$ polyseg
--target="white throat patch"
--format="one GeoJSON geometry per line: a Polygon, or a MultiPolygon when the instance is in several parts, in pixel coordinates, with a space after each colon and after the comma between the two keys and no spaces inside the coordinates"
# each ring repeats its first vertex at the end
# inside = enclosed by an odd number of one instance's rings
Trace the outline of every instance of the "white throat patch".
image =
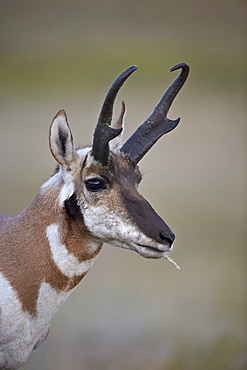
{"type": "Polygon", "coordinates": [[[95,260],[96,260],[97,256],[93,258],[86,261],[81,262],[72,254],[68,250],[65,245],[60,242],[59,225],[57,224],[52,224],[47,227],[46,232],[50,247],[50,248],[54,262],[62,273],[64,275],[70,278],[74,276],[79,276],[88,271],[92,267],[95,260]]]}

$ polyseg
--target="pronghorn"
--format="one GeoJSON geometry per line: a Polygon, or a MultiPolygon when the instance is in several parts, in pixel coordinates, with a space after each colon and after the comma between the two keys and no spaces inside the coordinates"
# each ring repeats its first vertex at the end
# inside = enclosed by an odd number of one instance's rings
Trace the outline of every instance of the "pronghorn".
{"type": "Polygon", "coordinates": [[[55,117],[50,128],[49,138],[50,150],[58,164],[54,175],[42,185],[37,195],[26,209],[15,217],[0,214],[0,369],[15,369],[25,362],[33,349],[38,347],[46,337],[53,317],[72,291],[93,265],[104,243],[134,251],[147,258],[160,258],[164,257],[173,262],[168,254],[172,247],[175,236],[168,226],[155,212],[151,206],[138,192],[137,188],[142,178],[138,163],[146,153],[162,135],[174,129],[179,122],[179,118],[175,120],[168,119],[167,114],[170,106],[186,80],[189,72],[189,67],[185,62],[172,67],[171,71],[181,69],[180,74],[166,91],[150,116],[123,145],[122,142],[123,120],[125,113],[125,105],[123,101],[120,115],[115,124],[111,125],[113,105],[118,92],[124,82],[138,67],[130,67],[117,77],[111,86],[105,98],[94,133],[92,146],[75,148],[65,112],[61,109],[55,117]]]}

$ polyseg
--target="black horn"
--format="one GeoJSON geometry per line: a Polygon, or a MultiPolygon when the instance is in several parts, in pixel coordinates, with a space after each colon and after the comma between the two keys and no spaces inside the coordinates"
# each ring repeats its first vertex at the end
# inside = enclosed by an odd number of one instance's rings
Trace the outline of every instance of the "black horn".
{"type": "Polygon", "coordinates": [[[171,68],[170,72],[181,68],[182,70],[179,75],[171,85],[166,91],[152,113],[149,117],[135,132],[126,142],[121,148],[121,152],[128,154],[129,158],[135,163],[138,163],[141,159],[146,153],[155,143],[161,136],[168,132],[172,130],[178,125],[180,118],[173,120],[168,119],[167,116],[170,107],[176,96],[184,84],[188,76],[189,72],[189,65],[185,63],[180,63],[171,68]]]}
{"type": "Polygon", "coordinates": [[[101,163],[103,166],[107,166],[108,159],[109,155],[109,141],[111,140],[120,134],[123,128],[115,128],[111,127],[111,123],[114,103],[116,97],[119,90],[125,81],[137,68],[136,66],[131,66],[119,75],[115,80],[111,86],[105,98],[99,117],[98,122],[95,129],[93,141],[92,152],[94,159],[101,163]]]}

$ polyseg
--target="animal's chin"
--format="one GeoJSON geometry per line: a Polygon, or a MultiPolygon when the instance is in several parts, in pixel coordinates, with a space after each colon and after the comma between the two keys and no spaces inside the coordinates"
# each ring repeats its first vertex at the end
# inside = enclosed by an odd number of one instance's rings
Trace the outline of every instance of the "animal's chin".
{"type": "Polygon", "coordinates": [[[164,256],[164,252],[159,250],[159,249],[153,247],[141,245],[142,246],[138,246],[138,250],[136,250],[137,253],[142,256],[146,258],[158,259],[163,257],[164,256]]]}
{"type": "Polygon", "coordinates": [[[164,257],[167,252],[172,249],[162,247],[163,250],[153,247],[147,245],[137,244],[136,243],[128,244],[126,242],[112,241],[108,241],[107,240],[108,244],[126,249],[135,251],[137,253],[143,257],[147,258],[158,259],[164,257]]]}

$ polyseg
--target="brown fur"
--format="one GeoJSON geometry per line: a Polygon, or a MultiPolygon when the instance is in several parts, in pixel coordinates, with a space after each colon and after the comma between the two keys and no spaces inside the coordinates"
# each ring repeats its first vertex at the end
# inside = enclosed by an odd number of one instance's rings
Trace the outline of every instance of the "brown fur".
{"type": "Polygon", "coordinates": [[[46,197],[42,196],[40,192],[27,208],[19,215],[15,217],[9,217],[1,214],[0,230],[1,236],[0,259],[0,269],[18,295],[21,302],[23,310],[35,316],[38,295],[41,284],[45,281],[58,292],[74,288],[83,277],[85,273],[80,276],[76,276],[71,279],[62,274],[54,262],[52,258],[48,241],[46,235],[46,227],[51,224],[58,223],[61,227],[63,238],[67,248],[72,253],[81,261],[91,258],[98,254],[101,248],[100,247],[90,255],[90,247],[87,241],[87,236],[83,239],[76,223],[71,220],[68,222],[64,208],[60,208],[57,204],[57,189],[56,192],[48,192],[46,197]]]}
{"type": "MultiPolygon", "coordinates": [[[[52,258],[49,244],[46,233],[47,226],[55,223],[59,225],[60,241],[80,262],[94,258],[101,250],[102,242],[111,242],[111,239],[97,240],[101,243],[95,252],[91,247],[90,241],[98,239],[91,234],[84,224],[82,216],[77,219],[69,218],[65,208],[59,205],[59,196],[63,183],[61,177],[61,182],[41,190],[28,207],[17,217],[0,216],[0,222],[1,245],[0,250],[0,269],[18,295],[24,311],[28,311],[32,315],[36,315],[37,301],[40,287],[43,281],[47,283],[58,292],[67,291],[75,287],[85,274],[69,278],[60,271],[52,258]]],[[[94,162],[87,166],[85,159],[83,163],[82,170],[74,174],[74,186],[77,199],[84,199],[87,206],[96,204],[103,207],[111,213],[112,209],[125,218],[131,219],[142,230],[147,234],[148,229],[152,239],[159,239],[159,231],[166,226],[144,198],[138,193],[137,188],[142,176],[138,168],[122,154],[117,155],[112,153],[110,159],[108,167],[103,167],[94,162]],[[104,178],[107,182],[107,187],[104,191],[104,196],[99,192],[87,194],[86,199],[83,188],[85,179],[94,176],[104,178]]]]}

